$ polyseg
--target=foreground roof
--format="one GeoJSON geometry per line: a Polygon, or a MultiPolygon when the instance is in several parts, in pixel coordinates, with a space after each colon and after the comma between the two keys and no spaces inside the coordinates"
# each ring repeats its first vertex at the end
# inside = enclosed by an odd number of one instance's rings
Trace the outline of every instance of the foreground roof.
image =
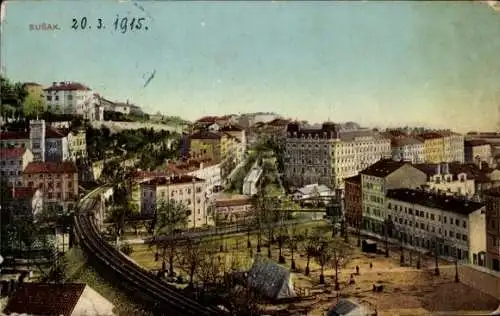
{"type": "Polygon", "coordinates": [[[425,191],[424,190],[402,189],[394,189],[392,190],[388,190],[387,197],[396,200],[412,204],[414,204],[456,213],[458,214],[467,215],[479,209],[484,206],[484,204],[447,195],[443,195],[425,191]]]}
{"type": "Polygon", "coordinates": [[[8,302],[4,312],[8,314],[16,313],[20,314],[37,315],[60,315],[67,316],[71,315],[79,300],[86,286],[85,284],[70,284],[66,283],[60,284],[32,283],[25,283],[20,285],[8,302]]]}
{"type": "Polygon", "coordinates": [[[91,89],[86,86],[80,83],[76,82],[61,82],[61,83],[53,85],[43,90],[46,91],[79,91],[77,90],[84,91],[88,91],[91,89]]]}
{"type": "Polygon", "coordinates": [[[15,199],[25,199],[32,198],[36,192],[37,190],[36,188],[26,187],[14,187],[16,188],[12,188],[12,197],[15,199]]]}
{"type": "Polygon", "coordinates": [[[395,161],[391,159],[383,159],[381,160],[361,171],[361,174],[377,177],[385,177],[389,175],[408,163],[399,161],[395,161]]]}
{"type": "Polygon", "coordinates": [[[23,156],[26,150],[25,148],[4,148],[0,149],[0,159],[6,159],[19,158],[23,156]]]}
{"type": "Polygon", "coordinates": [[[48,174],[57,173],[77,173],[78,171],[76,166],[74,162],[68,161],[63,162],[32,162],[28,164],[24,170],[24,174],[35,174],[44,173],[48,174]]]}

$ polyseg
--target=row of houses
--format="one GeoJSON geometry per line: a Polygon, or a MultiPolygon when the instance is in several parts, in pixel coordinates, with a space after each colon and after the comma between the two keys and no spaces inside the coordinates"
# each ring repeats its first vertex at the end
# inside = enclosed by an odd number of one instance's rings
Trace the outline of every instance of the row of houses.
{"type": "Polygon", "coordinates": [[[463,135],[449,131],[442,131],[424,132],[417,134],[408,134],[401,131],[392,131],[380,132],[376,130],[360,127],[354,123],[339,124],[327,122],[317,126],[306,126],[298,122],[292,122],[284,120],[277,120],[267,124],[266,128],[283,143],[285,159],[285,173],[288,180],[293,186],[301,186],[313,183],[319,183],[342,189],[344,188],[344,179],[354,176],[364,169],[381,159],[390,159],[415,163],[469,162],[482,163],[492,166],[496,165],[493,155],[492,147],[489,143],[479,140],[465,140],[463,135]]]}
{"type": "Polygon", "coordinates": [[[392,238],[421,250],[437,252],[441,256],[477,264],[499,270],[498,261],[498,246],[493,253],[491,243],[499,242],[500,238],[494,240],[490,238],[487,228],[491,214],[498,214],[491,206],[492,192],[497,192],[500,170],[492,169],[483,169],[472,163],[413,164],[389,159],[383,159],[359,172],[361,174],[345,179],[345,217],[350,226],[371,232],[385,238],[392,238]]]}

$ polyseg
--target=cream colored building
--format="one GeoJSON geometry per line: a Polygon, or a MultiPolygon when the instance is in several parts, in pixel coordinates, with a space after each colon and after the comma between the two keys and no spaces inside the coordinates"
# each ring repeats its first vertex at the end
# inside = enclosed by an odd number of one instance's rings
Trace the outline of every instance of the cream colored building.
{"type": "Polygon", "coordinates": [[[181,176],[159,177],[152,180],[146,181],[141,184],[141,213],[144,215],[150,215],[154,214],[158,202],[162,200],[167,202],[172,201],[178,202],[184,204],[189,211],[188,222],[188,227],[201,227],[205,225],[213,225],[213,220],[207,210],[207,206],[206,185],[205,180],[186,175],[181,176]]]}
{"type": "Polygon", "coordinates": [[[436,247],[440,256],[453,260],[456,258],[463,262],[478,263],[478,258],[482,258],[481,262],[484,266],[484,255],[486,251],[486,229],[485,208],[484,204],[419,190],[403,189],[388,190],[387,195],[387,212],[393,225],[391,237],[398,238],[405,243],[424,250],[435,251],[436,247]]]}
{"type": "Polygon", "coordinates": [[[439,132],[442,137],[443,141],[443,154],[444,158],[442,162],[457,162],[464,163],[464,136],[460,134],[453,132],[449,131],[439,132]]]}
{"type": "Polygon", "coordinates": [[[363,217],[363,228],[380,235],[384,235],[384,224],[388,217],[386,211],[386,204],[385,200],[387,190],[399,188],[417,188],[426,183],[427,177],[425,173],[408,163],[386,159],[377,162],[361,172],[362,207],[363,217]]]}
{"type": "Polygon", "coordinates": [[[85,131],[82,130],[68,133],[68,137],[67,137],[69,152],[70,159],[75,160],[78,158],[86,158],[87,156],[86,135],[85,131]]]}
{"type": "Polygon", "coordinates": [[[479,139],[477,140],[466,140],[464,144],[464,154],[465,162],[475,163],[482,162],[486,162],[490,167],[493,161],[492,150],[492,145],[484,140],[479,139]]]}

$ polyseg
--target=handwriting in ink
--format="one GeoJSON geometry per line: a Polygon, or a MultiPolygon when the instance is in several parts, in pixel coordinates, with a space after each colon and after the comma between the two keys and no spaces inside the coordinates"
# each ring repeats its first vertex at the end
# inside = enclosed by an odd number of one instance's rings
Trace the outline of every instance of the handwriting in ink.
{"type": "MultiPolygon", "coordinates": [[[[123,34],[128,32],[144,30],[149,30],[149,27],[146,22],[146,18],[142,17],[120,17],[118,14],[112,23],[112,29],[123,34]]],[[[73,18],[71,28],[74,30],[89,30],[93,29],[102,30],[106,29],[106,24],[103,18],[98,18],[95,20],[95,24],[91,25],[87,17],[82,17],[80,18],[73,18]]]]}

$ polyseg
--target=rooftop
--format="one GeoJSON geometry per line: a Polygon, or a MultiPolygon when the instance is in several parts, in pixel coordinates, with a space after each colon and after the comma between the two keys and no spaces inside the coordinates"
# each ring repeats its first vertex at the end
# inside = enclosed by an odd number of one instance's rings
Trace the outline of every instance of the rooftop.
{"type": "Polygon", "coordinates": [[[344,179],[345,182],[353,183],[357,184],[361,184],[361,176],[359,173],[358,175],[344,179]]]}
{"type": "Polygon", "coordinates": [[[51,174],[58,173],[56,174],[65,173],[77,173],[78,171],[76,166],[74,162],[68,161],[63,162],[32,162],[27,165],[23,172],[25,174],[38,174],[42,173],[47,174],[51,174]]]}
{"type": "Polygon", "coordinates": [[[490,145],[490,143],[484,140],[480,139],[475,139],[477,140],[465,140],[464,142],[464,146],[469,147],[482,146],[486,145],[490,145]]]}
{"type": "Polygon", "coordinates": [[[444,174],[444,166],[447,165],[448,167],[449,174],[453,175],[455,180],[457,180],[457,175],[465,173],[469,179],[473,179],[479,182],[489,182],[489,179],[485,173],[492,171],[489,169],[480,169],[476,164],[470,163],[465,163],[453,162],[455,163],[437,164],[428,163],[420,164],[415,164],[414,167],[424,172],[429,176],[433,176],[437,174],[438,165],[440,168],[440,173],[444,174]]]}
{"type": "Polygon", "coordinates": [[[392,190],[388,190],[387,197],[396,200],[412,204],[424,206],[435,209],[457,213],[458,214],[467,215],[479,209],[485,205],[480,203],[444,195],[428,192],[422,190],[402,189],[394,189],[392,190]]]}
{"type": "Polygon", "coordinates": [[[12,140],[29,139],[29,132],[25,131],[4,131],[0,133],[0,140],[12,140]]]}
{"type": "Polygon", "coordinates": [[[395,137],[391,139],[391,145],[395,147],[406,146],[413,145],[417,145],[422,144],[422,141],[412,137],[395,137]]]}
{"type": "Polygon", "coordinates": [[[206,139],[219,139],[221,138],[223,134],[216,132],[203,131],[199,131],[189,136],[190,139],[197,139],[201,140],[206,139]]]}
{"type": "Polygon", "coordinates": [[[147,185],[161,186],[165,185],[169,185],[186,184],[196,182],[204,182],[205,180],[192,176],[188,175],[173,175],[175,176],[165,177],[157,177],[153,179],[142,182],[142,184],[147,185]]]}
{"type": "Polygon", "coordinates": [[[360,172],[362,174],[381,178],[386,177],[408,163],[405,162],[395,161],[391,159],[382,159],[360,172]]]}
{"type": "Polygon", "coordinates": [[[234,194],[218,193],[220,194],[215,195],[215,205],[218,207],[223,207],[238,206],[251,204],[251,199],[247,196],[246,195],[234,194]]]}
{"type": "Polygon", "coordinates": [[[15,199],[23,199],[32,198],[36,192],[37,190],[36,188],[26,187],[14,187],[16,188],[12,188],[12,197],[15,199]]]}
{"type": "Polygon", "coordinates": [[[48,87],[43,90],[48,92],[53,91],[79,91],[77,90],[84,91],[88,91],[91,89],[86,86],[80,83],[76,82],[54,82],[52,86],[48,87]]]}
{"type": "Polygon", "coordinates": [[[244,128],[236,124],[227,124],[220,128],[220,131],[225,132],[240,132],[244,130],[244,128]]]}
{"type": "Polygon", "coordinates": [[[443,137],[440,133],[434,132],[427,132],[419,134],[418,133],[418,137],[424,140],[438,139],[443,137]]]}
{"type": "Polygon", "coordinates": [[[8,315],[13,313],[35,315],[58,315],[67,316],[71,315],[79,300],[86,286],[85,284],[71,284],[67,283],[59,284],[33,283],[25,283],[20,285],[8,302],[4,310],[8,315]]]}
{"type": "Polygon", "coordinates": [[[25,148],[4,148],[0,149],[0,159],[6,159],[19,158],[23,156],[26,150],[25,148]]]}

